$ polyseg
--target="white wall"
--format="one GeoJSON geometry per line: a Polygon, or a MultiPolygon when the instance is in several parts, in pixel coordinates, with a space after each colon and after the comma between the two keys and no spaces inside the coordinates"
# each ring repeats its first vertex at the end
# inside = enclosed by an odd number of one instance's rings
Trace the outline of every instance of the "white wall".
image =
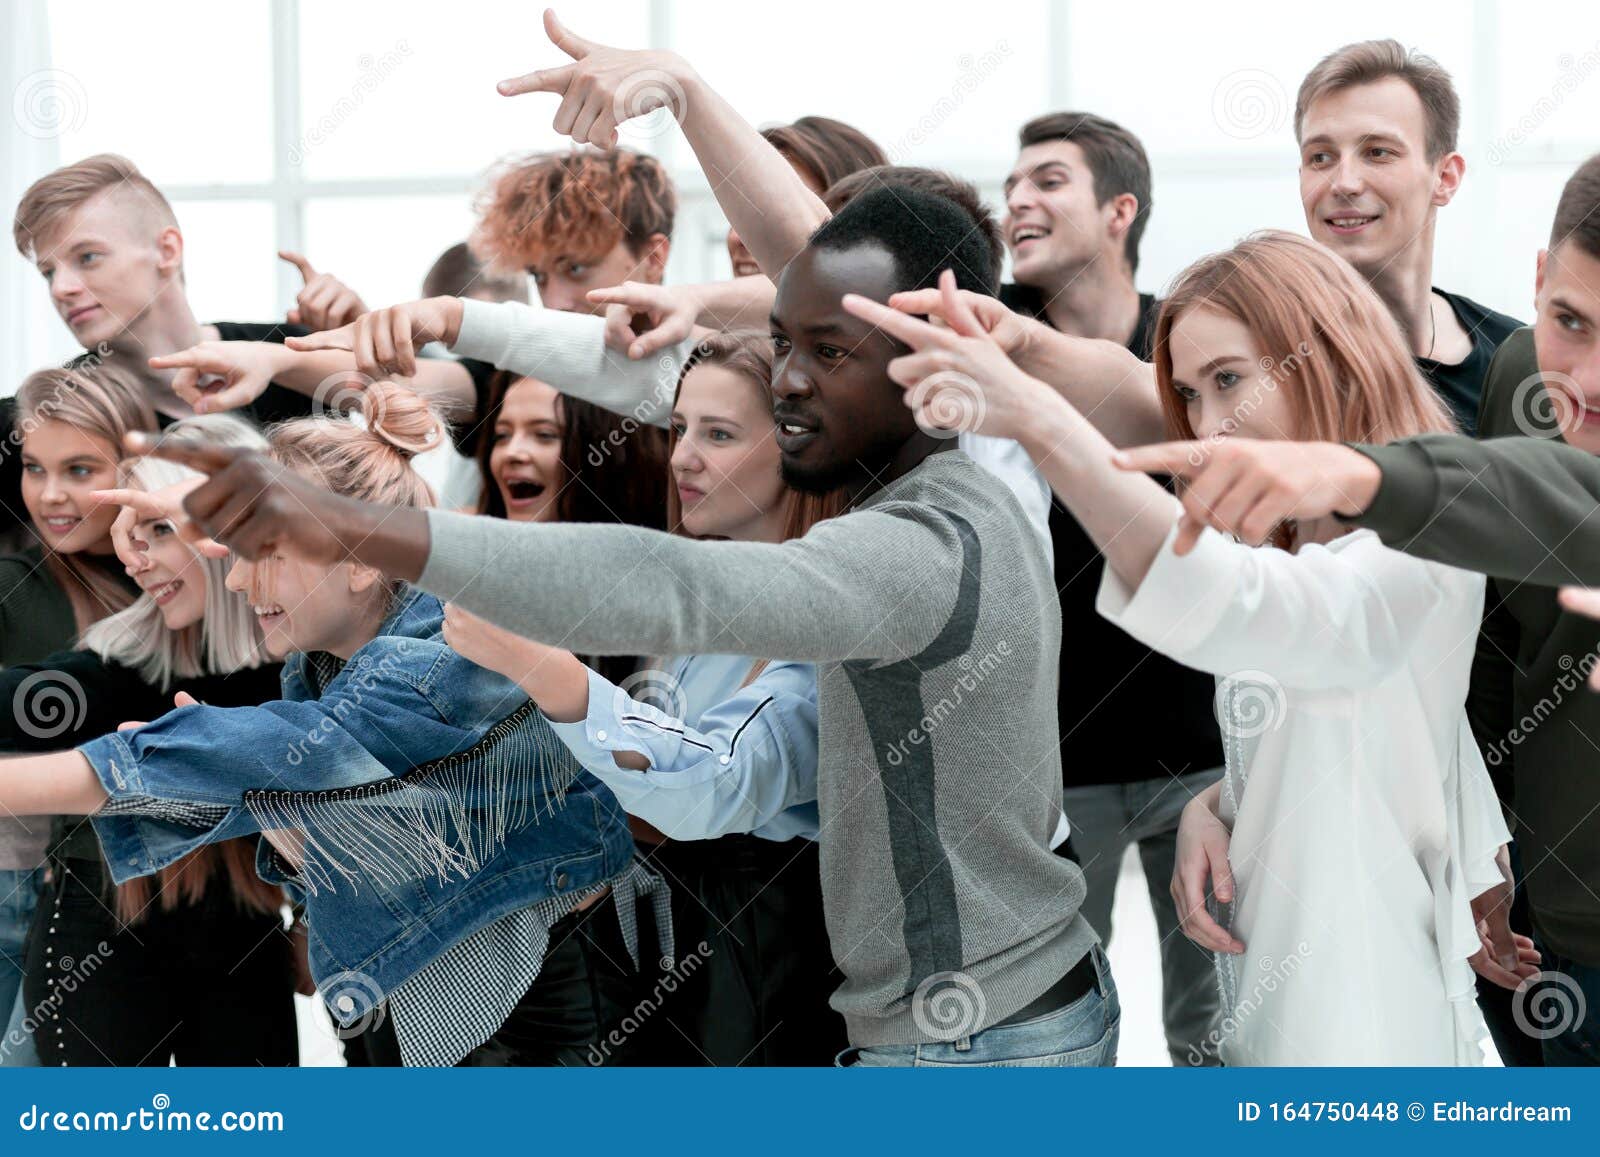
{"type": "MultiPolygon", "coordinates": [[[[1590,0],[1355,0],[1324,10],[1260,0],[1202,6],[1170,0],[1110,5],[1064,0],[928,0],[914,8],[849,0],[811,0],[790,10],[722,0],[587,0],[565,12],[577,32],[620,43],[677,45],[757,125],[819,112],[856,122],[900,161],[944,167],[976,181],[996,203],[1019,124],[1041,111],[1073,106],[1118,119],[1146,140],[1156,176],[1141,276],[1144,288],[1160,290],[1188,261],[1266,225],[1301,229],[1290,113],[1297,81],[1320,54],[1347,41],[1388,34],[1432,53],[1456,75],[1463,97],[1467,185],[1441,217],[1437,282],[1523,317],[1529,312],[1533,261],[1565,175],[1600,143],[1600,8],[1590,0]]],[[[170,0],[131,6],[116,0],[49,0],[50,36],[37,36],[37,20],[8,37],[14,77],[54,68],[71,107],[47,136],[64,160],[107,149],[128,153],[173,195],[189,241],[191,290],[202,316],[256,319],[282,315],[298,277],[273,257],[278,246],[300,248],[378,303],[412,297],[431,258],[467,231],[478,174],[499,156],[559,145],[549,128],[553,98],[500,99],[494,81],[561,60],[539,30],[539,6],[520,0],[456,0],[445,13],[422,0],[344,0],[334,5],[281,0],[170,0]]],[[[725,276],[724,224],[675,126],[648,125],[627,140],[664,158],[679,178],[683,207],[670,275],[679,281],[725,276]]],[[[56,325],[43,352],[36,326],[10,310],[3,319],[9,390],[23,357],[66,357],[73,345],[56,325]]],[[[8,195],[34,175],[7,166],[8,195]]]]}

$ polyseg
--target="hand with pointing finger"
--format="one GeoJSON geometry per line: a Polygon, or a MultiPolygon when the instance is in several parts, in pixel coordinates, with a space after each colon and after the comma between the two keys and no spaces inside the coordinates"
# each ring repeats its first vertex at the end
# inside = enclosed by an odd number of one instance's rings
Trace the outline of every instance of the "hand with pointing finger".
{"type": "Polygon", "coordinates": [[[665,107],[681,122],[688,107],[688,93],[697,79],[685,60],[676,53],[657,50],[628,50],[604,46],[570,33],[549,8],[544,13],[544,27],[550,40],[571,58],[571,63],[502,81],[496,88],[504,96],[538,92],[558,95],[562,98],[552,123],[554,130],[579,142],[607,149],[616,145],[618,124],[665,107]]]}
{"type": "Polygon", "coordinates": [[[588,291],[587,298],[590,303],[607,306],[604,341],[608,347],[624,352],[630,360],[639,360],[689,339],[695,332],[700,306],[694,296],[683,290],[627,280],[619,286],[588,291]]]}
{"type": "Polygon", "coordinates": [[[278,553],[330,566],[349,560],[365,563],[392,577],[414,582],[427,562],[430,543],[427,515],[420,508],[384,506],[333,493],[262,453],[241,448],[198,444],[191,440],[136,432],[127,435],[123,443],[130,456],[152,455],[176,462],[208,476],[181,501],[193,529],[180,533],[207,536],[239,556],[251,560],[278,553]]]}
{"type": "Polygon", "coordinates": [[[1338,443],[1311,443],[1227,437],[1208,441],[1171,442],[1119,451],[1113,458],[1114,465],[1126,470],[1171,475],[1187,482],[1180,494],[1184,511],[1173,550],[1177,555],[1187,554],[1207,526],[1259,546],[1286,520],[1309,521],[1334,515],[1353,518],[1370,507],[1383,477],[1378,465],[1366,455],[1338,443]]]}
{"type": "Polygon", "coordinates": [[[1017,439],[1026,429],[1042,398],[1054,395],[1050,387],[1026,374],[1017,366],[960,295],[952,271],[945,270],[939,280],[941,327],[856,294],[846,294],[842,301],[844,308],[912,349],[911,353],[894,359],[888,366],[889,378],[906,388],[906,405],[916,413],[919,427],[939,437],[967,431],[1017,439]]]}
{"type": "Polygon", "coordinates": [[[149,359],[150,368],[176,370],[171,382],[172,390],[198,414],[215,413],[242,408],[253,403],[284,370],[290,354],[278,343],[238,341],[203,341],[187,349],[149,359]]]}
{"type": "Polygon", "coordinates": [[[306,326],[315,331],[333,329],[349,323],[368,311],[359,295],[332,275],[317,272],[305,256],[289,251],[278,251],[278,258],[296,266],[302,276],[303,284],[296,297],[296,304],[287,313],[287,322],[306,326]]]}
{"type": "Polygon", "coordinates": [[[133,535],[138,524],[165,520],[171,522],[181,537],[201,553],[213,557],[226,557],[228,550],[196,531],[183,506],[183,499],[205,480],[196,476],[153,491],[123,488],[92,491],[89,497],[99,505],[116,504],[122,508],[112,525],[111,534],[115,553],[130,575],[140,573],[146,566],[144,547],[133,535]]]}
{"type": "Polygon", "coordinates": [[[463,313],[462,300],[456,297],[434,297],[367,312],[350,324],[302,337],[289,337],[285,344],[293,351],[343,350],[354,353],[358,372],[373,378],[413,377],[417,370],[416,351],[434,340],[451,346],[459,335],[463,313]]]}

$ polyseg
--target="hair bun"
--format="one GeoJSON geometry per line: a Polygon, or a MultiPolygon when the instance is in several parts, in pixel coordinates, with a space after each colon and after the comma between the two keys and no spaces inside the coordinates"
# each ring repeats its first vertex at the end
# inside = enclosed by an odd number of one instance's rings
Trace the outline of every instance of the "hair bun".
{"type": "Polygon", "coordinates": [[[371,434],[408,459],[444,444],[447,437],[447,429],[427,399],[408,387],[386,380],[371,382],[362,392],[360,409],[371,434]]]}

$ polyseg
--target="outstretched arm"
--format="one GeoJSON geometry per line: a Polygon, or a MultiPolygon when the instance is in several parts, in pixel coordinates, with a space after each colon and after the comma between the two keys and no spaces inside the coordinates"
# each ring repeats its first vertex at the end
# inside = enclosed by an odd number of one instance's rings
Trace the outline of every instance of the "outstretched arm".
{"type": "MultiPolygon", "coordinates": [[[[289,339],[290,349],[302,351],[346,351],[361,372],[373,376],[399,375],[419,379],[433,362],[416,357],[416,351],[432,340],[442,342],[458,353],[547,383],[559,391],[651,425],[665,425],[671,409],[678,373],[688,353],[687,341],[668,347],[649,360],[634,360],[607,345],[605,318],[537,308],[518,302],[485,303],[469,299],[439,297],[379,309],[340,329],[289,339]]],[[[452,366],[470,383],[465,370],[452,366]]]]}
{"type": "Polygon", "coordinates": [[[89,762],[79,751],[66,751],[49,754],[0,759],[0,812],[18,816],[37,815],[83,815],[95,812],[107,802],[108,797],[89,762]]]}
{"type": "Polygon", "coordinates": [[[246,558],[273,551],[328,564],[353,558],[418,585],[523,636],[589,654],[735,653],[808,660],[897,659],[916,655],[930,643],[955,604],[965,562],[959,531],[948,517],[931,506],[886,504],[823,522],[803,538],[780,544],[699,541],[634,527],[579,524],[537,525],[372,504],[336,495],[259,454],[129,436],[128,450],[175,459],[211,476],[183,500],[191,522],[180,530],[187,536],[207,533],[246,558]]]}
{"type": "Polygon", "coordinates": [[[1231,438],[1215,443],[1173,443],[1125,451],[1118,460],[1126,469],[1178,474],[1191,482],[1184,497],[1186,527],[1179,546],[1180,554],[1206,525],[1260,543],[1285,519],[1309,520],[1332,515],[1376,531],[1387,545],[1424,558],[1514,582],[1542,585],[1600,584],[1600,457],[1548,439],[1515,436],[1480,442],[1460,435],[1420,435],[1383,446],[1277,442],[1231,438]]]}
{"type": "Polygon", "coordinates": [[[545,10],[545,29],[551,41],[572,59],[569,64],[502,81],[497,88],[504,96],[544,92],[562,97],[552,124],[557,132],[602,148],[615,146],[618,122],[666,107],[676,116],[720,205],[765,274],[773,278],[806,243],[811,233],[831,216],[825,205],[801,180],[786,160],[676,52],[615,49],[581,37],[566,29],[551,10],[545,10]]]}

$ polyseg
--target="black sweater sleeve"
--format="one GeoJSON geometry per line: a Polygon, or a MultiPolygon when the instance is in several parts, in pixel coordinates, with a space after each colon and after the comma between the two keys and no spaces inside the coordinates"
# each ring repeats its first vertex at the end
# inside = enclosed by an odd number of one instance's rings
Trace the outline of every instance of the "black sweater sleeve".
{"type": "Polygon", "coordinates": [[[1414,555],[1517,583],[1600,586],[1600,458],[1557,441],[1533,437],[1508,437],[1482,442],[1458,435],[1424,435],[1381,446],[1354,446],[1380,466],[1383,481],[1369,510],[1349,521],[1375,530],[1386,544],[1414,555]]]}

